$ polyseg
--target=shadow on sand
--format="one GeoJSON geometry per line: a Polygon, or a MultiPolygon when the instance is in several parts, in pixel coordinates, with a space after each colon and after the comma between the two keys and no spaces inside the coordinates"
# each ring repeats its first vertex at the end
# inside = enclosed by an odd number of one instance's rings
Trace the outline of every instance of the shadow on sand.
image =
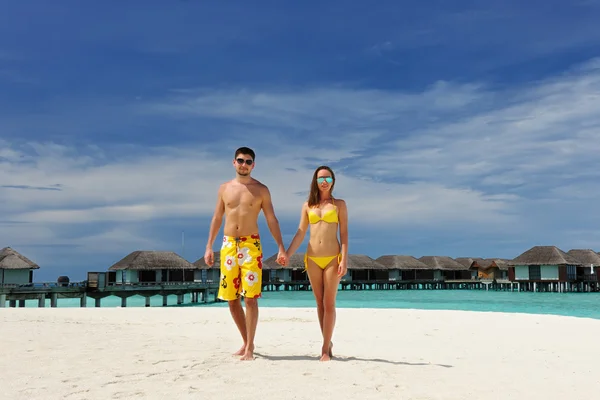
{"type": "MultiPolygon", "coordinates": [[[[354,357],[333,356],[332,361],[341,362],[355,361],[368,362],[383,363],[396,365],[419,366],[434,366],[446,368],[452,368],[452,365],[436,364],[428,363],[424,362],[420,363],[415,363],[396,361],[381,359],[373,359],[354,357]]],[[[272,361],[312,361],[319,360],[319,357],[315,356],[302,355],[294,356],[276,356],[257,353],[253,353],[257,358],[261,358],[272,361]]]]}

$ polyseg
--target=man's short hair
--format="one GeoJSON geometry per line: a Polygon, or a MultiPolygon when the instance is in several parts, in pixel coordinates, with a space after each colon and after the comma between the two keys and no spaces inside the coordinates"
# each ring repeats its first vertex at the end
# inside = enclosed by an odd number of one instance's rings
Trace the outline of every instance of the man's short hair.
{"type": "Polygon", "coordinates": [[[251,156],[252,160],[255,160],[255,153],[251,148],[247,147],[241,147],[236,150],[234,157],[235,158],[240,154],[248,155],[251,156]]]}

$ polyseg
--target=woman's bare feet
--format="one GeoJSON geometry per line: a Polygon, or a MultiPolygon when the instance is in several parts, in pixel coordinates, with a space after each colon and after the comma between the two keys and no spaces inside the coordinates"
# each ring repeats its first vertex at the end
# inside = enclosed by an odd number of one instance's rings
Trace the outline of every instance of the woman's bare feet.
{"type": "Polygon", "coordinates": [[[330,361],[332,357],[332,345],[333,347],[332,341],[329,346],[327,348],[323,347],[322,349],[320,361],[330,361]]]}
{"type": "Polygon", "coordinates": [[[233,354],[233,355],[238,356],[244,355],[244,354],[246,350],[246,345],[244,344],[239,350],[234,353],[233,354]]]}

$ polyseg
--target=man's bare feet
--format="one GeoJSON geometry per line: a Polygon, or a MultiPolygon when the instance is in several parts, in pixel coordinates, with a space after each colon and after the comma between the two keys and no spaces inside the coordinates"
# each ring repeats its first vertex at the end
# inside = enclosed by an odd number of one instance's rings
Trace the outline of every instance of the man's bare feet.
{"type": "Polygon", "coordinates": [[[238,356],[244,355],[244,354],[246,350],[246,345],[244,344],[239,350],[234,353],[233,354],[233,355],[238,356]]]}
{"type": "Polygon", "coordinates": [[[246,361],[247,360],[254,360],[253,349],[254,351],[254,346],[247,346],[240,360],[246,361]]]}
{"type": "Polygon", "coordinates": [[[321,355],[320,361],[330,361],[331,359],[329,355],[330,354],[325,353],[321,355]]]}

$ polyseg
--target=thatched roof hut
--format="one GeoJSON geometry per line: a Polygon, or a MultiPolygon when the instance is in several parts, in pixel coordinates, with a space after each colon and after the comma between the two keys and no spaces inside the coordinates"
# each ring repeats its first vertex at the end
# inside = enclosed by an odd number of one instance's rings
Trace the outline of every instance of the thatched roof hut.
{"type": "Polygon", "coordinates": [[[411,270],[420,269],[425,270],[430,268],[428,266],[412,256],[404,255],[383,255],[374,260],[388,269],[411,270]]]}
{"type": "Polygon", "coordinates": [[[9,247],[4,247],[0,252],[0,269],[12,270],[33,269],[38,269],[41,267],[26,257],[22,255],[13,249],[9,247]]]}
{"type": "Polygon", "coordinates": [[[569,265],[580,266],[583,264],[575,258],[555,246],[535,246],[513,259],[508,261],[508,266],[525,265],[569,265]]]}
{"type": "Polygon", "coordinates": [[[110,267],[109,270],[113,271],[118,270],[149,270],[172,269],[198,269],[195,265],[189,262],[174,252],[166,251],[134,251],[110,267]]]}
{"type": "Polygon", "coordinates": [[[263,261],[263,269],[281,269],[285,268],[298,269],[298,268],[303,269],[305,268],[304,261],[304,253],[299,253],[295,252],[290,258],[289,261],[288,266],[284,267],[276,262],[277,257],[277,253],[271,256],[263,261]]]}
{"type": "Polygon", "coordinates": [[[220,251],[215,251],[214,254],[213,263],[212,267],[209,267],[206,263],[204,259],[204,257],[202,257],[193,263],[194,266],[198,269],[204,270],[205,269],[215,268],[220,269],[220,251]]]}
{"type": "Polygon", "coordinates": [[[446,256],[423,256],[418,259],[426,265],[431,269],[442,270],[466,270],[470,268],[459,263],[450,257],[446,256]]]}
{"type": "Polygon", "coordinates": [[[464,257],[460,257],[453,259],[457,262],[467,268],[471,268],[476,258],[464,257]]]}
{"type": "Polygon", "coordinates": [[[355,254],[348,254],[347,266],[348,270],[377,270],[388,269],[388,268],[367,255],[355,254]]]}
{"type": "Polygon", "coordinates": [[[495,258],[493,259],[488,259],[490,260],[501,270],[508,270],[508,262],[511,261],[507,259],[495,258]]]}
{"type": "Polygon", "coordinates": [[[589,266],[591,263],[595,266],[600,266],[600,254],[597,253],[590,249],[571,249],[566,253],[576,259],[585,266],[589,266]]]}

